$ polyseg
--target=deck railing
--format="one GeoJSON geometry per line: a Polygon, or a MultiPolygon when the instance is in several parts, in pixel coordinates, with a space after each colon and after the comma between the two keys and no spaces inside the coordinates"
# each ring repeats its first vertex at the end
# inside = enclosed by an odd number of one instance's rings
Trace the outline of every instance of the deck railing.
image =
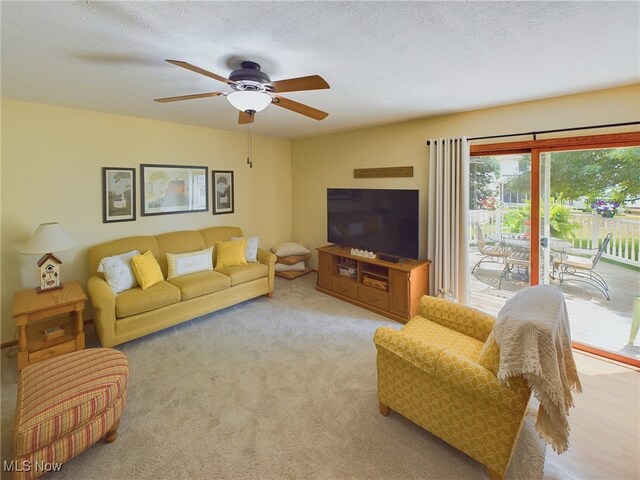
{"type": "MultiPolygon", "coordinates": [[[[599,247],[600,243],[608,233],[613,233],[613,240],[609,244],[602,257],[625,264],[640,267],[640,221],[621,218],[604,218],[596,214],[570,214],[571,221],[579,224],[575,231],[574,245],[578,248],[595,250],[599,247]]],[[[472,210],[470,214],[470,222],[479,224],[485,238],[490,234],[502,232],[503,216],[506,210],[472,210]]],[[[470,244],[475,245],[476,241],[474,229],[470,227],[470,244]]]]}

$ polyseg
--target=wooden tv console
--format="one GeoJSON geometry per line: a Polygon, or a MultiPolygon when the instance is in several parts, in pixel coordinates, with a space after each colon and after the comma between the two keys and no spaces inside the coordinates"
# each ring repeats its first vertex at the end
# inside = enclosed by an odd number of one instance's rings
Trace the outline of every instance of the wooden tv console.
{"type": "Polygon", "coordinates": [[[418,313],[420,298],[428,293],[429,269],[430,261],[405,260],[397,263],[351,255],[351,249],[334,245],[318,247],[318,273],[316,290],[333,296],[403,323],[405,323],[418,313]]]}

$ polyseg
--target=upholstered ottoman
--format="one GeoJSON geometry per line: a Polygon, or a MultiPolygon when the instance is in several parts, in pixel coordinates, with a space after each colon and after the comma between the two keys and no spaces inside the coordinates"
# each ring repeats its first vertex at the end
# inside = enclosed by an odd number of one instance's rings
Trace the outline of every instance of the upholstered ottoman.
{"type": "Polygon", "coordinates": [[[18,388],[14,441],[14,455],[17,479],[29,479],[36,478],[79,454],[104,437],[109,444],[115,440],[120,419],[126,400],[129,365],[127,358],[119,351],[108,348],[95,348],[65,354],[46,361],[27,366],[21,371],[18,388]]]}

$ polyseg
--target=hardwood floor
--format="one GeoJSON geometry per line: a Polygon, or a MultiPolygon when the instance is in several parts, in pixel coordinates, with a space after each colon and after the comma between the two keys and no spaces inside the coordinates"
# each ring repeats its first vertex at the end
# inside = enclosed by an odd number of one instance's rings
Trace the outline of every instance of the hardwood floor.
{"type": "MultiPolygon", "coordinates": [[[[580,283],[565,283],[562,287],[570,319],[572,340],[584,344],[634,359],[640,361],[640,332],[633,343],[629,343],[634,297],[640,296],[640,276],[637,271],[615,265],[599,262],[598,271],[608,281],[611,297],[609,302],[596,288],[580,283]]],[[[503,266],[497,263],[483,262],[470,277],[470,305],[493,315],[497,314],[507,300],[528,284],[524,282],[510,279],[499,282],[503,266]]],[[[469,249],[469,262],[470,268],[481,258],[476,247],[469,249]]],[[[558,280],[551,280],[550,284],[558,286],[558,280]]]]}
{"type": "MultiPolygon", "coordinates": [[[[571,428],[569,449],[561,455],[556,454],[551,447],[547,447],[544,480],[640,480],[640,369],[621,364],[574,349],[574,355],[584,392],[574,395],[575,407],[571,409],[569,419],[571,428]]],[[[578,285],[567,285],[562,288],[567,303],[573,340],[592,345],[635,359],[640,359],[640,332],[632,345],[628,343],[631,321],[633,298],[639,294],[639,277],[637,272],[603,262],[599,267],[600,273],[608,280],[612,301],[608,301],[596,290],[578,285]]],[[[503,282],[498,289],[501,265],[483,263],[471,277],[471,305],[494,315],[501,309],[505,301],[526,285],[522,282],[513,281],[503,282]]],[[[475,249],[470,249],[469,263],[471,268],[481,258],[475,249]]]]}
{"type": "Polygon", "coordinates": [[[561,455],[556,454],[551,448],[547,447],[543,480],[601,479],[606,480],[625,480],[640,479],[640,370],[574,350],[574,355],[583,389],[583,393],[574,395],[575,407],[571,409],[569,419],[571,428],[569,449],[561,455]]]}

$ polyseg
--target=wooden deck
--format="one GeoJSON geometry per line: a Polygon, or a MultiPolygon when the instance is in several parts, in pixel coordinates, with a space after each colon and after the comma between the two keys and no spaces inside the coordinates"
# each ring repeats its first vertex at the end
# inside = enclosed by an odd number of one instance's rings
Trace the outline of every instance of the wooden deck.
{"type": "MultiPolygon", "coordinates": [[[[635,359],[640,361],[640,332],[632,345],[629,342],[634,297],[640,296],[640,272],[600,261],[595,270],[606,279],[612,300],[608,301],[596,288],[582,283],[563,283],[562,288],[567,305],[571,327],[571,332],[573,341],[635,359]]],[[[470,302],[472,306],[491,314],[496,315],[506,300],[528,284],[512,279],[504,280],[498,289],[503,264],[483,262],[470,277],[470,302]]],[[[481,257],[476,247],[471,247],[469,251],[469,272],[481,257]]],[[[558,280],[551,280],[551,284],[559,286],[558,280]]]]}

